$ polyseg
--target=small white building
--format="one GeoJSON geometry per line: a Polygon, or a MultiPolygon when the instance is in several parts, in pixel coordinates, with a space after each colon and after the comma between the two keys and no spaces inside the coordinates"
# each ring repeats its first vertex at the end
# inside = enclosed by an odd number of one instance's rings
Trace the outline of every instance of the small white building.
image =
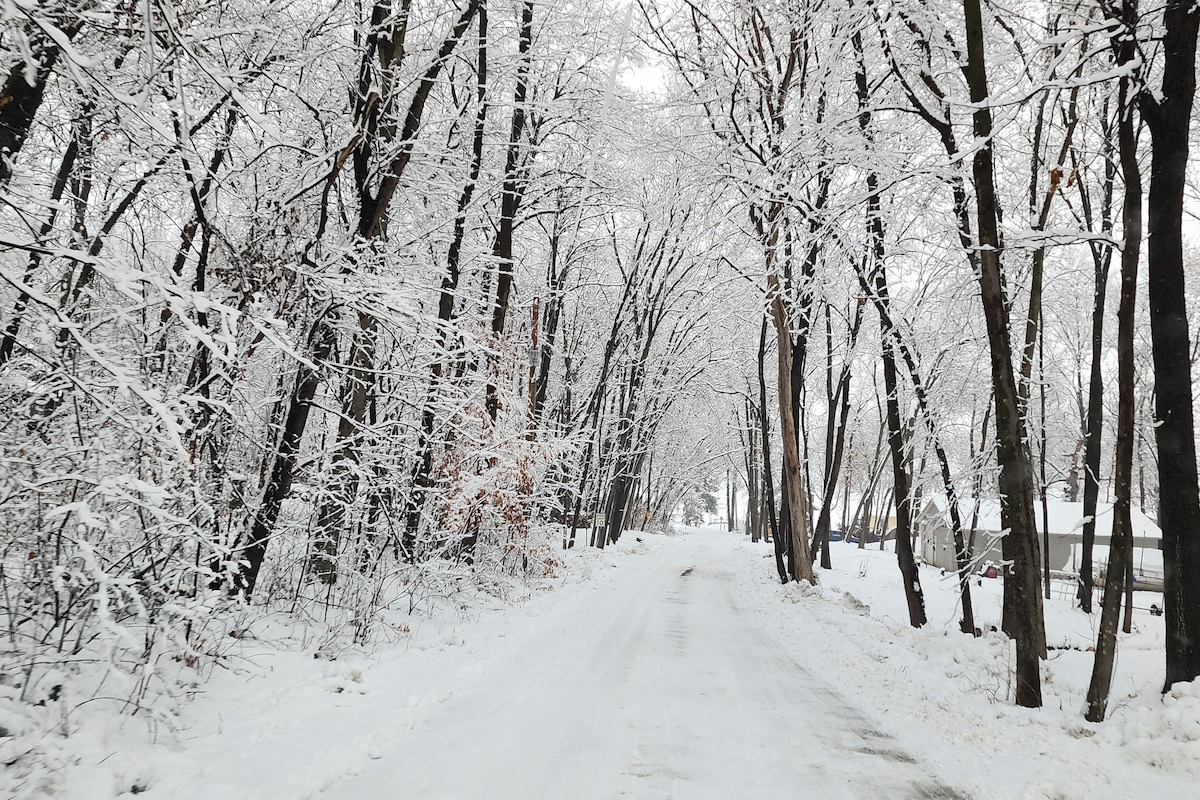
{"type": "MultiPolygon", "coordinates": [[[[959,501],[959,511],[965,537],[971,548],[973,565],[982,565],[989,561],[1001,563],[1001,540],[1004,533],[1000,520],[1000,503],[997,499],[969,500],[959,501]],[[972,518],[976,519],[973,536],[971,526],[972,518]]],[[[949,570],[958,568],[947,501],[943,498],[933,498],[924,503],[917,516],[921,556],[926,563],[949,570]]],[[[1076,567],[1072,564],[1073,549],[1082,542],[1084,517],[1082,502],[1048,500],[1049,562],[1050,569],[1059,570],[1076,567]]],[[[1139,509],[1133,508],[1131,514],[1135,555],[1139,549],[1161,549],[1161,529],[1139,509]]],[[[1110,543],[1113,517],[1112,504],[1099,502],[1097,506],[1094,545],[1106,548],[1110,543]]],[[[1044,540],[1042,504],[1039,500],[1036,504],[1036,519],[1040,546],[1044,540]]]]}

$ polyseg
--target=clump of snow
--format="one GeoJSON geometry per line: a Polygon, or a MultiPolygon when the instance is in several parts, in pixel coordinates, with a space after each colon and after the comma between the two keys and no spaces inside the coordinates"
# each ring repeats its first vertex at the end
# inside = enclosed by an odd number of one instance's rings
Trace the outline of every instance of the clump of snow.
{"type": "Polygon", "coordinates": [[[806,581],[789,582],[782,587],[784,599],[792,603],[803,604],[820,599],[824,596],[821,586],[812,584],[806,581]]]}
{"type": "Polygon", "coordinates": [[[871,610],[869,605],[861,600],[851,592],[840,592],[843,599],[843,605],[854,612],[862,615],[869,616],[871,610]]]}
{"type": "Polygon", "coordinates": [[[1121,709],[1111,722],[1113,729],[1112,737],[1130,752],[1150,766],[1171,771],[1181,771],[1200,777],[1200,682],[1175,683],[1162,697],[1161,703],[1121,709]]]}
{"type": "Polygon", "coordinates": [[[327,691],[337,694],[343,693],[366,694],[368,690],[364,677],[364,670],[361,666],[337,662],[332,662],[326,670],[322,686],[327,691]]]}
{"type": "Polygon", "coordinates": [[[47,795],[53,792],[58,784],[55,776],[68,759],[64,757],[61,737],[54,733],[56,708],[53,704],[33,705],[23,702],[18,691],[9,686],[0,686],[0,766],[0,796],[17,798],[47,795]]]}

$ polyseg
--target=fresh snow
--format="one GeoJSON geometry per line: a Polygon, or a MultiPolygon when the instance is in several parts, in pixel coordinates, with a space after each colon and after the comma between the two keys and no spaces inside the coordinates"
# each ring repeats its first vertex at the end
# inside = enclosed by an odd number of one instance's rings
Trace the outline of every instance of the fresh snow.
{"type": "MultiPolygon", "coordinates": [[[[819,571],[820,586],[778,585],[771,547],[710,528],[671,537],[630,532],[604,552],[582,549],[565,554],[565,575],[512,604],[471,599],[391,622],[395,636],[372,652],[333,648],[319,640],[241,637],[172,730],[160,725],[151,743],[140,718],[77,727],[79,734],[58,744],[56,768],[35,778],[0,774],[0,798],[60,797],[100,800],[136,793],[151,800],[270,800],[390,798],[1029,798],[1190,798],[1200,775],[1200,694],[1189,685],[1161,699],[1162,619],[1138,610],[1134,634],[1122,637],[1108,723],[1091,726],[1081,716],[1098,616],[1083,615],[1065,594],[1046,603],[1051,656],[1044,666],[1046,707],[1036,711],[1014,708],[1009,698],[1010,644],[995,632],[974,640],[957,632],[957,585],[934,569],[921,569],[931,623],[921,631],[909,628],[894,554],[834,542],[834,571],[819,571]]],[[[972,584],[981,628],[998,624],[1000,581],[972,584]]]]}

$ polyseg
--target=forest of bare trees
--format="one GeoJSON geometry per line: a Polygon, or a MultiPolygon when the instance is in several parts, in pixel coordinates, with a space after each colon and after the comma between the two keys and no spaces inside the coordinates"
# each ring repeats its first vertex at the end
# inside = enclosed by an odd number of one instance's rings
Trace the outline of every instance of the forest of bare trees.
{"type": "MultiPolygon", "coordinates": [[[[110,673],[134,677],[122,697],[132,711],[172,691],[179,667],[202,669],[237,616],[252,608],[285,611],[368,643],[386,603],[554,575],[565,548],[605,547],[630,530],[667,530],[683,506],[724,488],[727,525],[774,544],[778,580],[815,582],[833,568],[829,534],[895,518],[895,551],[906,594],[894,600],[914,628],[927,623],[915,543],[922,497],[944,496],[953,522],[963,634],[978,635],[971,599],[973,523],[958,501],[1000,497],[1005,529],[1004,633],[1015,643],[1013,702],[1042,705],[1045,499],[1113,500],[1116,511],[1087,716],[1105,718],[1134,507],[1159,520],[1164,535],[1165,688],[1200,675],[1200,515],[1194,419],[1194,186],[1187,178],[1199,13],[1192,3],[1086,0],[1001,6],[979,0],[634,0],[630,2],[187,0],[45,0],[0,8],[0,408],[0,684],[31,705],[77,685],[85,696],[110,673]]],[[[1091,524],[1085,529],[1079,603],[1092,612],[1091,524]]]]}

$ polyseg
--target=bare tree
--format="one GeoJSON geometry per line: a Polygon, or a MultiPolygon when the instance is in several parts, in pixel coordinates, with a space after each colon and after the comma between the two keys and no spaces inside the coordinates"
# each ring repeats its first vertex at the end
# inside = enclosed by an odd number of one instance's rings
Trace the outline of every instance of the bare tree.
{"type": "MultiPolygon", "coordinates": [[[[1106,572],[1101,617],[1092,676],[1088,691],[1086,719],[1093,722],[1103,721],[1106,712],[1117,646],[1117,626],[1128,561],[1132,555],[1131,492],[1134,431],[1134,318],[1137,290],[1137,274],[1142,234],[1142,182],[1138,160],[1137,133],[1133,113],[1134,78],[1125,73],[1119,80],[1118,107],[1118,147],[1124,184],[1122,215],[1124,245],[1121,254],[1121,285],[1118,315],[1118,407],[1115,447],[1113,520],[1108,565],[1106,572]]],[[[1127,66],[1137,57],[1137,38],[1128,34],[1136,21],[1136,0],[1125,0],[1121,10],[1124,36],[1113,40],[1117,66],[1127,66]]]]}
{"type": "MultiPolygon", "coordinates": [[[[1187,319],[1182,231],[1183,206],[1191,118],[1195,92],[1197,35],[1200,28],[1200,9],[1183,0],[1168,0],[1163,9],[1162,84],[1159,90],[1142,83],[1136,100],[1151,135],[1151,168],[1147,206],[1149,311],[1155,382],[1156,439],[1159,469],[1160,525],[1162,529],[1165,573],[1164,606],[1167,633],[1165,691],[1178,681],[1190,681],[1200,675],[1200,490],[1197,473],[1189,333],[1187,319]]],[[[1136,2],[1123,15],[1128,23],[1138,19],[1136,2]]]]}
{"type": "Polygon", "coordinates": [[[997,433],[1002,523],[1009,532],[1004,539],[1006,560],[1012,559],[1005,583],[1006,596],[1011,598],[1007,632],[1017,643],[1016,704],[1036,708],[1042,704],[1039,660],[1044,648],[1044,625],[1038,573],[1039,555],[1032,486],[1033,472],[1019,409],[1018,389],[1013,372],[1012,351],[998,226],[993,161],[993,131],[985,57],[982,15],[979,0],[963,0],[968,60],[966,74],[973,105],[974,133],[978,142],[972,162],[978,230],[981,298],[988,331],[997,433]]]}

